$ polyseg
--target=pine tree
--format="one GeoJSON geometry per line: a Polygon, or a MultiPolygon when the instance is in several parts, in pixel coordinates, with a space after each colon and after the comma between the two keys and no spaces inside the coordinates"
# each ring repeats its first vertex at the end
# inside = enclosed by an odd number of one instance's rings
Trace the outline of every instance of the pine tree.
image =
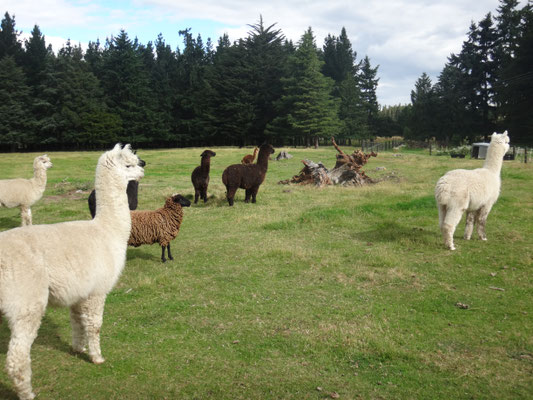
{"type": "Polygon", "coordinates": [[[379,109],[379,105],[377,99],[377,89],[379,78],[377,78],[377,72],[379,68],[379,65],[373,68],[371,66],[369,57],[366,55],[361,63],[360,70],[358,77],[359,83],[360,83],[361,97],[362,104],[367,116],[367,123],[370,128],[370,133],[373,137],[376,133],[374,125],[374,121],[377,116],[379,109]]]}
{"type": "Polygon", "coordinates": [[[337,115],[337,105],[331,95],[333,87],[333,80],[324,76],[321,72],[323,63],[319,58],[312,30],[309,28],[302,37],[295,53],[289,61],[291,76],[283,80],[284,84],[284,95],[280,100],[278,110],[286,110],[286,115],[281,116],[271,124],[270,130],[275,131],[277,126],[288,125],[296,132],[302,142],[308,147],[313,139],[316,147],[320,137],[327,138],[337,133],[339,128],[339,123],[337,115]]]}
{"type": "Polygon", "coordinates": [[[26,80],[23,70],[15,64],[14,55],[4,56],[0,60],[0,146],[14,151],[22,149],[32,142],[31,133],[31,128],[33,124],[32,116],[28,111],[30,99],[30,89],[26,84],[26,80]]]}
{"type": "Polygon", "coordinates": [[[15,28],[15,16],[10,17],[9,13],[6,12],[1,22],[0,27],[0,59],[6,56],[13,56],[16,62],[20,62],[23,53],[22,46],[18,38],[20,34],[15,28]]]}

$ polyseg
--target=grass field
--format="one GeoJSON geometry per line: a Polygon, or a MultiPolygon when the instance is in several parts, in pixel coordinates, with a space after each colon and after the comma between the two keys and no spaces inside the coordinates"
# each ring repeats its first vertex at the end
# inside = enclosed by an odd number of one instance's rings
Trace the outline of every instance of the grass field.
{"type": "MultiPolygon", "coordinates": [[[[364,170],[380,183],[364,187],[307,187],[276,184],[299,173],[304,157],[333,167],[336,151],[330,146],[318,150],[286,148],[295,158],[271,163],[255,204],[245,204],[243,190],[238,191],[234,208],[228,207],[220,177],[225,166],[237,162],[253,149],[214,148],[208,203],[187,207],[179,236],[171,244],[175,261],[161,263],[159,245],[128,248],[126,270],[107,300],[102,331],[102,350],[107,363],[93,366],[86,357],[70,354],[70,320],[66,309],[48,309],[32,349],[33,385],[39,399],[434,399],[530,399],[533,392],[533,224],[533,165],[506,160],[502,172],[502,193],[487,220],[487,242],[462,240],[463,219],[455,235],[456,252],[445,250],[441,240],[433,191],[437,179],[449,169],[480,167],[483,161],[432,156],[416,151],[385,152],[370,160],[364,170]],[[468,304],[468,309],[458,308],[457,303],[468,304]]],[[[86,196],[92,188],[98,152],[50,153],[53,163],[44,197],[32,209],[35,224],[90,218],[86,196]]],[[[163,205],[164,197],[176,192],[193,195],[190,173],[199,162],[203,148],[137,151],[147,163],[139,194],[139,209],[154,209],[163,205]]],[[[0,178],[31,177],[34,154],[0,154],[0,178]]],[[[0,399],[16,399],[12,385],[3,368],[9,339],[8,325],[0,324],[0,399]]],[[[0,231],[20,225],[19,209],[0,209],[0,231]]]]}

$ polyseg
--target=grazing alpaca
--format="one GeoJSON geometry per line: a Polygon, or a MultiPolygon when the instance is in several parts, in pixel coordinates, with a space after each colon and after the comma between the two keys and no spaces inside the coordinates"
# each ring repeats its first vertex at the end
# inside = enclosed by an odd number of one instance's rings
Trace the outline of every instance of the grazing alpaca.
{"type": "Polygon", "coordinates": [[[259,187],[265,178],[268,167],[268,160],[270,155],[274,153],[273,147],[269,144],[264,144],[259,147],[259,152],[256,164],[234,164],[227,167],[224,171],[222,176],[222,180],[227,190],[227,199],[230,206],[234,205],[234,197],[238,188],[245,189],[245,202],[248,203],[252,197],[252,203],[256,203],[256,197],[259,187]]]}
{"type": "Polygon", "coordinates": [[[173,260],[170,248],[170,242],[178,235],[183,217],[183,211],[182,207],[190,207],[190,201],[179,194],[167,198],[163,207],[154,211],[132,211],[131,214],[132,225],[130,237],[128,241],[128,245],[137,247],[143,244],[148,244],[159,243],[162,249],[162,253],[161,258],[162,262],[166,262],[165,253],[165,247],[167,250],[169,259],[173,260]]]}
{"type": "Polygon", "coordinates": [[[502,134],[493,133],[487,153],[487,157],[482,168],[472,170],[456,169],[448,172],[438,180],[435,190],[435,194],[439,215],[439,224],[444,240],[445,246],[454,251],[453,235],[465,209],[467,213],[464,237],[467,241],[471,238],[474,222],[477,226],[477,231],[481,240],[486,240],[485,227],[487,217],[493,205],[497,201],[500,191],[501,184],[500,173],[504,156],[509,148],[509,139],[507,131],[502,134]]]}
{"type": "MultiPolygon", "coordinates": [[[[126,191],[128,198],[128,204],[130,210],[136,210],[138,203],[138,193],[139,181],[133,180],[128,182],[128,185],[126,191]]],[[[92,190],[88,198],[88,204],[92,219],[96,214],[96,190],[92,190]]],[[[145,161],[139,158],[139,165],[144,168],[146,165],[145,161]]],[[[136,151],[133,152],[136,154],[136,151]]]]}
{"type": "Polygon", "coordinates": [[[199,197],[204,200],[204,204],[207,200],[207,190],[210,178],[209,176],[210,168],[210,158],[216,156],[216,153],[210,150],[205,150],[201,155],[201,165],[194,169],[191,175],[191,180],[193,184],[195,191],[195,196],[194,203],[197,203],[199,197]]]}
{"type": "Polygon", "coordinates": [[[258,150],[257,146],[254,150],[253,154],[246,155],[242,158],[241,163],[244,164],[252,164],[255,158],[258,151],[258,150]]]}
{"type": "Polygon", "coordinates": [[[41,199],[45,189],[47,180],[47,170],[53,166],[48,155],[43,155],[35,158],[33,163],[34,175],[32,179],[14,179],[0,180],[0,205],[9,208],[20,206],[22,222],[22,226],[28,225],[32,225],[32,219],[31,206],[41,199]]]}
{"type": "Polygon", "coordinates": [[[6,360],[6,368],[20,399],[27,400],[36,397],[32,391],[30,350],[48,304],[69,307],[72,330],[72,349],[77,352],[83,352],[88,346],[88,356],[94,364],[104,363],[100,347],[100,334],[106,297],[117,281],[125,265],[127,243],[130,233],[131,221],[126,192],[127,181],[140,179],[144,173],[138,159],[127,144],[123,149],[118,143],[114,148],[101,156],[96,167],[95,186],[98,192],[96,217],[92,220],[66,222],[49,225],[35,225],[16,228],[0,233],[0,310],[8,320],[11,334],[6,360]]]}

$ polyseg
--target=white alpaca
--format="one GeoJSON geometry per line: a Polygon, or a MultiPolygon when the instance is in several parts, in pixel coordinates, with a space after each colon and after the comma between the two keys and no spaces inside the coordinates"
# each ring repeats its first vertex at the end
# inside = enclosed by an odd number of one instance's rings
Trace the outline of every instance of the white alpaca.
{"type": "Polygon", "coordinates": [[[32,179],[16,179],[0,180],[0,205],[8,208],[21,207],[22,226],[31,225],[32,221],[31,206],[37,202],[42,196],[44,192],[47,180],[47,170],[53,166],[48,155],[43,155],[35,158],[33,163],[34,175],[32,179]]]}
{"type": "Polygon", "coordinates": [[[72,330],[72,347],[75,352],[84,352],[87,344],[89,357],[96,365],[105,361],[101,353],[99,333],[102,323],[105,298],[118,279],[124,267],[131,222],[126,189],[129,180],[139,180],[145,173],[128,145],[123,148],[117,144],[114,149],[105,153],[100,157],[96,168],[95,185],[97,192],[97,213],[93,220],[65,222],[51,225],[35,225],[16,228],[0,233],[0,310],[8,320],[11,334],[6,361],[6,368],[20,399],[33,399],[31,380],[30,348],[37,334],[47,304],[70,307],[70,315],[72,330]]]}
{"type": "Polygon", "coordinates": [[[439,215],[439,224],[444,240],[445,246],[454,251],[453,234],[465,210],[467,213],[464,239],[470,240],[475,222],[477,226],[477,232],[481,240],[486,240],[485,227],[487,217],[492,207],[499,197],[501,182],[500,173],[504,156],[509,148],[509,139],[507,131],[502,134],[493,133],[484,164],[482,168],[472,170],[456,169],[448,172],[438,180],[435,190],[435,194],[439,215]]]}

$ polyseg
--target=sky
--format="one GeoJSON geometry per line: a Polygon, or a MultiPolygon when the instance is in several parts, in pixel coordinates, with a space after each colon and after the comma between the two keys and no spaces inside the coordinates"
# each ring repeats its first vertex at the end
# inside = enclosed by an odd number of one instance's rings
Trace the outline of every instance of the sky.
{"type": "Polygon", "coordinates": [[[232,42],[248,35],[251,25],[257,24],[261,16],[266,27],[273,25],[296,44],[307,29],[311,26],[318,47],[322,47],[328,34],[338,36],[344,26],[358,61],[368,55],[372,67],[378,66],[378,102],[382,105],[408,104],[416,81],[425,71],[435,83],[450,53],[459,53],[472,21],[478,23],[489,11],[495,16],[500,0],[300,0],[209,0],[205,1],[157,0],[0,0],[0,12],[15,15],[16,29],[22,32],[21,38],[27,38],[34,25],[38,25],[46,40],[57,52],[68,39],[85,49],[88,42],[99,39],[103,44],[106,38],[117,35],[122,28],[133,38],[137,37],[142,44],[155,41],[159,33],[174,50],[183,43],[177,31],[189,28],[194,37],[200,34],[204,42],[209,38],[215,43],[226,32],[232,42]]]}

